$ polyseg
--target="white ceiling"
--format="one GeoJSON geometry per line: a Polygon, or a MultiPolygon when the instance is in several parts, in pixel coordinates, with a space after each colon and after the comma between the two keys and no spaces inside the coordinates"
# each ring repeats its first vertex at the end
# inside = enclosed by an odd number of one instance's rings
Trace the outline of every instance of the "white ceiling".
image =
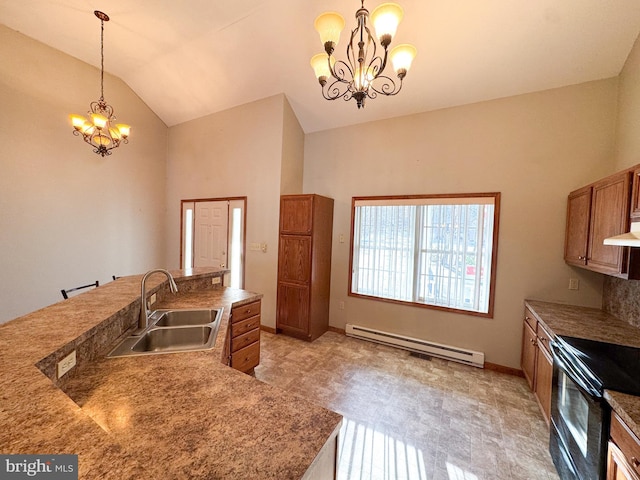
{"type": "MultiPolygon", "coordinates": [[[[97,8],[112,17],[105,25],[105,70],[122,78],[169,126],[283,92],[287,96],[305,132],[309,132],[569,85],[618,75],[640,31],[640,0],[398,0],[406,13],[393,44],[413,43],[419,52],[398,96],[370,100],[364,110],[358,110],[354,101],[325,101],[309,64],[310,57],[323,50],[312,23],[317,15],[330,9],[342,13],[350,30],[355,26],[354,12],[360,7],[360,0],[11,0],[0,0],[0,23],[91,64],[100,67],[100,23],[93,13],[97,8]]],[[[346,46],[344,32],[335,55],[344,59],[346,46]]],[[[371,12],[382,0],[366,1],[365,5],[371,12]]],[[[108,101],[109,84],[105,83],[105,97],[108,101]]]]}

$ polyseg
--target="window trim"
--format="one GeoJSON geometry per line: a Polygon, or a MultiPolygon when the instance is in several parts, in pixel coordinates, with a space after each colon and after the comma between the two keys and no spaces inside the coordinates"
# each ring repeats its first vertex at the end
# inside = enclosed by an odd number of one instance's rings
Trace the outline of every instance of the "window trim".
{"type": "Polygon", "coordinates": [[[479,317],[490,318],[494,317],[497,264],[501,192],[483,192],[478,193],[433,194],[413,195],[369,196],[352,197],[351,210],[351,224],[349,252],[348,296],[408,306],[412,306],[479,317]],[[492,196],[494,203],[494,225],[492,239],[491,270],[489,290],[488,309],[487,313],[429,304],[410,301],[392,299],[356,293],[353,292],[353,272],[355,221],[356,202],[369,201],[419,200],[481,198],[487,198],[492,196]]]}

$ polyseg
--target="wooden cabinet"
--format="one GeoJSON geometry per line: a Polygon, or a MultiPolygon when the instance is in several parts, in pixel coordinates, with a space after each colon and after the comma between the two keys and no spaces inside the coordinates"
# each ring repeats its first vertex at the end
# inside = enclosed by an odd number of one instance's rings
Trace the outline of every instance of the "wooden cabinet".
{"type": "Polygon", "coordinates": [[[640,221],[640,168],[636,168],[633,173],[632,178],[632,188],[631,199],[630,216],[633,221],[640,221]]]}
{"type": "Polygon", "coordinates": [[[300,338],[311,341],[323,334],[328,329],[329,317],[329,296],[331,269],[331,256],[333,213],[333,199],[317,195],[287,195],[281,197],[280,212],[276,325],[277,331],[300,338]]]}
{"type": "Polygon", "coordinates": [[[565,259],[567,263],[602,273],[629,278],[629,247],[612,246],[602,244],[605,238],[628,232],[630,223],[629,216],[631,198],[630,171],[623,171],[593,184],[570,193],[568,199],[565,244],[565,259]]]}
{"type": "MultiPolygon", "coordinates": [[[[549,424],[551,415],[551,405],[553,378],[553,358],[548,344],[544,344],[544,333],[538,332],[538,347],[536,363],[535,388],[535,394],[542,411],[547,424],[549,424]]],[[[539,330],[545,330],[538,324],[539,330]]]]}
{"type": "Polygon", "coordinates": [[[612,412],[610,431],[610,439],[608,447],[607,472],[607,480],[640,480],[640,441],[615,412],[612,412]]]}
{"type": "Polygon", "coordinates": [[[553,371],[553,359],[549,343],[551,340],[551,336],[545,329],[541,323],[537,321],[532,312],[527,308],[525,308],[524,328],[522,350],[521,365],[524,375],[538,402],[546,422],[549,426],[550,419],[553,371]]]}
{"type": "Polygon", "coordinates": [[[245,305],[233,307],[231,311],[230,323],[229,364],[232,367],[245,373],[250,373],[259,364],[260,358],[260,323],[261,301],[258,301],[245,305]]]}
{"type": "Polygon", "coordinates": [[[592,186],[588,186],[570,193],[568,197],[567,208],[567,215],[564,259],[566,263],[579,266],[585,266],[587,257],[588,240],[591,209],[592,186]]]}
{"type": "Polygon", "coordinates": [[[521,364],[522,370],[531,390],[534,391],[535,387],[535,375],[537,351],[538,350],[537,341],[537,337],[535,332],[536,324],[537,323],[528,310],[525,311],[525,317],[523,338],[521,364]],[[532,320],[533,326],[530,324],[532,320]]]}

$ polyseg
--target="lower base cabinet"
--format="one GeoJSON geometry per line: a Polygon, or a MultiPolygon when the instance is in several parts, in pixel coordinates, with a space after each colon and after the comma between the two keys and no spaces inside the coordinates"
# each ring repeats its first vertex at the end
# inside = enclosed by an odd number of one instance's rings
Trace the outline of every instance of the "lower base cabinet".
{"type": "Polygon", "coordinates": [[[229,366],[245,373],[251,373],[260,361],[260,321],[261,301],[257,301],[249,304],[235,307],[232,308],[230,319],[229,352],[229,366]]]}
{"type": "Polygon", "coordinates": [[[553,378],[553,359],[550,347],[551,336],[528,308],[525,308],[521,366],[525,377],[539,404],[545,420],[550,425],[551,402],[553,378]]]}
{"type": "Polygon", "coordinates": [[[607,480],[640,480],[640,440],[636,436],[626,425],[614,411],[612,414],[610,430],[610,440],[608,446],[607,473],[607,480]]]}

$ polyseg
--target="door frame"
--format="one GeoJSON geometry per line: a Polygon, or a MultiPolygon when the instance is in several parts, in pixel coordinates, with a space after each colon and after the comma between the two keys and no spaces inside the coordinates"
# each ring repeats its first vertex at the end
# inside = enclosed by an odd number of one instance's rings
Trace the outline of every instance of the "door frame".
{"type": "MultiPolygon", "coordinates": [[[[246,268],[246,236],[247,214],[247,196],[238,196],[236,197],[224,197],[206,198],[182,199],[180,205],[180,227],[179,231],[180,239],[180,257],[179,264],[181,268],[183,264],[184,240],[184,217],[184,203],[194,203],[194,211],[195,209],[195,203],[201,202],[232,201],[243,201],[242,240],[242,267],[241,276],[242,274],[241,288],[244,288],[246,268]]],[[[229,234],[230,213],[227,216],[227,239],[229,234]]],[[[194,221],[194,225],[192,228],[196,227],[194,221]]]]}

